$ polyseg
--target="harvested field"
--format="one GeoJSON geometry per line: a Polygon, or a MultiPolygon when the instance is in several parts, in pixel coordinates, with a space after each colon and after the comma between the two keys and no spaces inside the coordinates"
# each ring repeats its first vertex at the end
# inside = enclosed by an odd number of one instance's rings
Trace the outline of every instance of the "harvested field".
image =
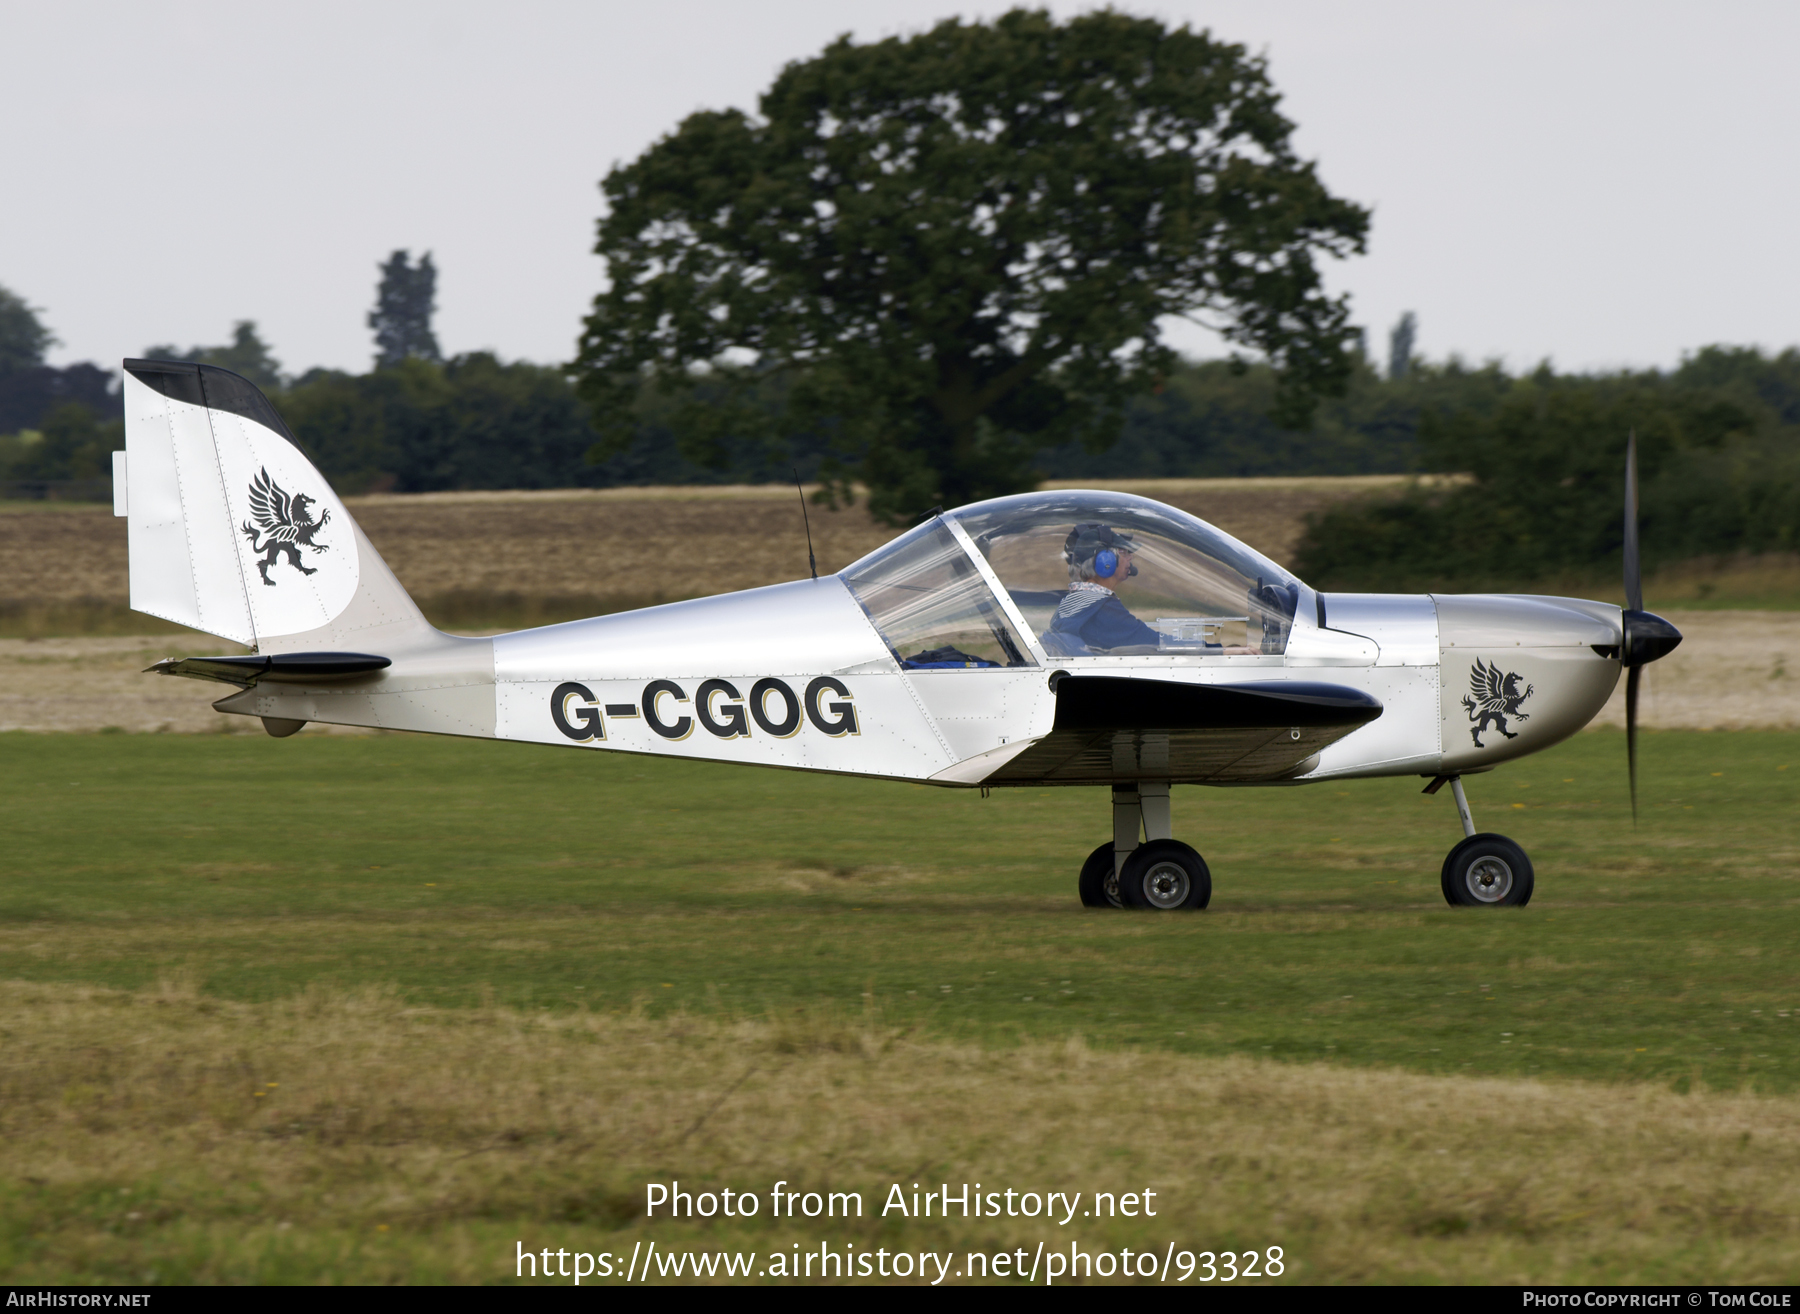
{"type": "Polygon", "coordinates": [[[199,681],[147,675],[142,671],[162,657],[245,651],[237,645],[205,636],[173,632],[165,636],[87,636],[41,639],[0,639],[0,730],[34,731],[224,733],[262,731],[259,721],[214,713],[210,704],[230,692],[225,686],[199,681]]]}
{"type": "MultiPolygon", "coordinates": [[[[795,491],[785,485],[383,495],[347,499],[352,513],[427,614],[440,626],[512,628],[775,583],[805,575],[806,541],[795,491]]],[[[13,504],[0,509],[0,559],[7,569],[0,590],[0,633],[25,637],[64,634],[137,634],[176,630],[128,611],[125,522],[103,507],[68,504],[13,504]]],[[[1279,560],[1289,556],[1309,512],[1404,482],[1396,476],[1332,479],[1125,481],[1114,486],[1181,505],[1279,560]]],[[[834,572],[893,537],[896,531],[873,522],[861,505],[836,511],[811,507],[812,536],[820,572],[834,572]]]]}
{"type": "Polygon", "coordinates": [[[13,1282],[494,1282],[514,1280],[518,1250],[751,1252],[759,1274],[792,1250],[949,1252],[947,1285],[962,1279],[968,1251],[1148,1251],[1282,1250],[1282,1282],[1782,1283],[1800,1258],[1800,1101],[1629,1085],[1452,1077],[1090,1047],[1080,1036],[995,1049],[922,1037],[883,1022],[878,1003],[858,1017],[805,1011],[775,1020],[407,1007],[389,992],[312,990],[268,1005],[225,1002],[172,981],[141,993],[20,982],[0,985],[9,1056],[0,1085],[0,1223],[13,1282]],[[1155,1219],[903,1218],[878,1214],[892,1183],[1044,1192],[1154,1191],[1155,1219]],[[645,1183],[674,1181],[690,1191],[837,1191],[861,1196],[861,1219],[710,1219],[644,1218],[645,1183]],[[1131,1090],[1131,1117],[1119,1117],[1119,1091],[1131,1090]]]}
{"type": "MultiPolygon", "coordinates": [[[[794,491],[782,485],[377,495],[347,500],[359,523],[433,622],[450,629],[509,629],[781,582],[804,575],[806,542],[794,491]]],[[[125,523],[105,508],[76,503],[0,505],[0,635],[20,637],[183,632],[128,610],[125,523]]],[[[1335,503],[1399,488],[1404,476],[1318,478],[1121,481],[1111,486],[1186,508],[1282,563],[1291,558],[1309,516],[1335,503]]],[[[1690,563],[1649,582],[1652,599],[1706,608],[1800,606],[1800,557],[1690,563]]],[[[821,572],[834,572],[894,536],[861,508],[811,509],[813,545],[821,572]]],[[[1611,587],[1574,580],[1539,586],[1539,590],[1611,597],[1611,587]]]]}

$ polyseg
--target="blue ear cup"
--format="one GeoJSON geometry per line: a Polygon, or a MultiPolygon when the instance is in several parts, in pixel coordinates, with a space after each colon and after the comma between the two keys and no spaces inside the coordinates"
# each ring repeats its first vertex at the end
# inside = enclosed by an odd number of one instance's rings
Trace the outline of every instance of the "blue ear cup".
{"type": "Polygon", "coordinates": [[[1116,573],[1118,562],[1117,554],[1112,549],[1102,549],[1095,555],[1095,572],[1098,577],[1109,578],[1116,573]]]}

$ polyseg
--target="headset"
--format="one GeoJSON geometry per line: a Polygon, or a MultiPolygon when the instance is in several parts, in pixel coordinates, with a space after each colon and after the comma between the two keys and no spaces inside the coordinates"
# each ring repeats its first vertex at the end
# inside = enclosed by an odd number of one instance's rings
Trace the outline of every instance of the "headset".
{"type": "MultiPolygon", "coordinates": [[[[1082,550],[1083,543],[1097,541],[1102,544],[1117,544],[1118,548],[1102,545],[1093,556],[1094,575],[1099,578],[1111,579],[1118,574],[1120,550],[1133,551],[1134,546],[1130,539],[1116,533],[1109,527],[1099,522],[1082,522],[1072,529],[1064,545],[1064,557],[1072,566],[1085,556],[1082,550]]],[[[1123,572],[1128,579],[1139,573],[1133,563],[1123,572]]]]}

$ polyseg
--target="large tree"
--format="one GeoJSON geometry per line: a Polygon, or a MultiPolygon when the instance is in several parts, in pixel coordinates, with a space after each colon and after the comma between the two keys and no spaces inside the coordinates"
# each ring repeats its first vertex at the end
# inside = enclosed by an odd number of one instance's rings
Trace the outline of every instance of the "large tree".
{"type": "Polygon", "coordinates": [[[1174,363],[1158,324],[1168,316],[1196,317],[1279,368],[1281,416],[1301,421],[1318,395],[1339,390],[1351,367],[1346,303],[1323,292],[1316,257],[1361,251],[1368,213],[1331,195],[1294,149],[1263,61],[1209,35],[1104,10],[1059,23],[1042,11],[1013,10],[989,24],[949,20],[920,35],[857,46],[847,37],[781,73],[752,117],[736,110],[700,112],[601,184],[609,204],[595,249],[608,260],[610,286],[595,299],[574,369],[610,451],[629,442],[633,393],[646,381],[695,399],[678,418],[683,450],[700,459],[746,433],[825,427],[871,489],[871,509],[891,519],[1028,485],[1032,451],[1076,436],[1101,447],[1115,435],[1123,402],[1152,386],[1174,363]],[[771,410],[768,375],[788,375],[771,410]],[[692,388],[696,369],[714,386],[692,388]]]}
{"type": "Polygon", "coordinates": [[[46,348],[56,344],[56,339],[40,320],[38,312],[21,298],[3,286],[0,286],[0,375],[41,366],[46,348]]]}
{"type": "Polygon", "coordinates": [[[367,317],[367,325],[376,332],[376,369],[392,367],[411,357],[434,362],[441,360],[440,350],[430,323],[436,308],[435,299],[436,270],[429,251],[414,266],[407,250],[396,250],[382,266],[376,306],[367,317]]]}

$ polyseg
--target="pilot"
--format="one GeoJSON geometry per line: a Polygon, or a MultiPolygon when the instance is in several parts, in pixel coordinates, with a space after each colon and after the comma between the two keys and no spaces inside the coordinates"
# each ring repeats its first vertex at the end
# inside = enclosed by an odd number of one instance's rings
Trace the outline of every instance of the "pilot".
{"type": "Polygon", "coordinates": [[[1048,633],[1063,636],[1065,644],[1071,641],[1092,653],[1134,648],[1158,649],[1164,636],[1134,616],[1115,594],[1120,582],[1138,573],[1131,561],[1137,546],[1135,540],[1099,522],[1082,522],[1071,529],[1062,552],[1070,573],[1070,590],[1058,606],[1048,633]]]}

